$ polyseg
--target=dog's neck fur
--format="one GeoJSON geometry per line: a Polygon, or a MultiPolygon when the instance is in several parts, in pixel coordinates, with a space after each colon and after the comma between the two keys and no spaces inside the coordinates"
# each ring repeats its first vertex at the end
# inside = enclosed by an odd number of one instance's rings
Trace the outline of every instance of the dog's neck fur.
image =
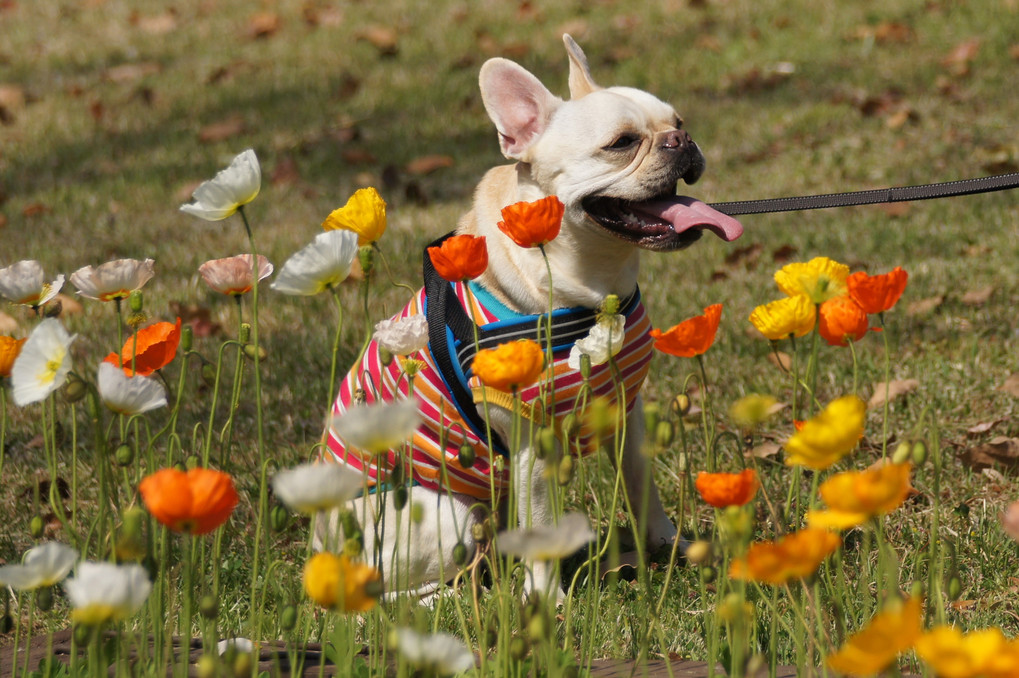
{"type": "MultiPolygon", "coordinates": [[[[495,167],[486,174],[478,186],[473,209],[461,218],[457,232],[486,237],[490,260],[497,259],[502,265],[489,268],[477,281],[512,310],[527,314],[547,313],[549,306],[549,283],[546,265],[539,248],[521,248],[498,229],[502,207],[520,201],[535,201],[551,194],[535,182],[526,163],[495,167]]],[[[633,292],[637,284],[638,250],[592,225],[584,223],[587,218],[580,209],[576,215],[568,208],[558,237],[544,247],[551,269],[554,285],[552,302],[555,308],[582,307],[597,308],[610,293],[625,298],[633,292]]]]}

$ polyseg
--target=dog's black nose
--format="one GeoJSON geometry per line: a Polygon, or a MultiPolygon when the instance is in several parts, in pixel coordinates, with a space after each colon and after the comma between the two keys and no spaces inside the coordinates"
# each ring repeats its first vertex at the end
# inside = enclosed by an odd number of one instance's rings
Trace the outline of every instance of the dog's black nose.
{"type": "Polygon", "coordinates": [[[690,135],[684,130],[677,129],[664,133],[661,142],[661,148],[667,150],[683,150],[689,146],[692,142],[690,135]]]}

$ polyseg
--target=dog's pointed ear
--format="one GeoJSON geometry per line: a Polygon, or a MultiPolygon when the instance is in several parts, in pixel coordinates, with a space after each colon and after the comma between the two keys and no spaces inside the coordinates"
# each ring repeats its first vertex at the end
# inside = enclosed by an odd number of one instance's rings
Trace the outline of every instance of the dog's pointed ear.
{"type": "Polygon", "coordinates": [[[529,148],[544,132],[553,113],[563,101],[554,95],[531,73],[514,62],[500,58],[492,58],[481,67],[479,82],[483,103],[498,132],[502,152],[508,158],[527,162],[529,148]]]}
{"type": "Polygon", "coordinates": [[[570,62],[569,79],[569,86],[571,99],[575,100],[602,88],[596,84],[592,78],[586,56],[580,47],[569,34],[563,34],[563,40],[567,50],[570,62]]]}

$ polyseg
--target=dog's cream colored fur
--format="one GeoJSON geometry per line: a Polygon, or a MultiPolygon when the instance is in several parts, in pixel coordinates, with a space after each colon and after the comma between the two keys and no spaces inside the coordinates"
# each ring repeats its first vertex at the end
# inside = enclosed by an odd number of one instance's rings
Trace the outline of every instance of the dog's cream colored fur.
{"type": "MultiPolygon", "coordinates": [[[[544,247],[552,270],[552,298],[556,307],[598,307],[610,293],[625,299],[637,286],[639,245],[621,239],[590,219],[580,202],[593,194],[644,202],[674,190],[678,178],[695,181],[703,167],[703,157],[684,131],[675,109],[645,91],[624,87],[601,88],[593,81],[583,52],[569,36],[564,37],[570,63],[570,101],[564,101],[550,93],[536,77],[514,62],[496,58],[482,65],[479,84],[485,107],[497,129],[503,154],[516,163],[491,169],[478,185],[472,210],[462,218],[457,231],[486,237],[490,266],[479,282],[506,305],[522,313],[535,314],[548,310],[549,282],[541,252],[517,246],[497,228],[503,206],[556,194],[566,207],[560,235],[544,247]]],[[[426,589],[454,575],[453,546],[460,540],[473,552],[472,525],[480,518],[470,498],[413,488],[412,499],[424,511],[421,521],[412,525],[406,510],[398,512],[388,500],[384,515],[376,515],[377,496],[355,501],[365,532],[365,547],[381,546],[382,565],[397,578],[388,587],[426,589]],[[386,526],[383,533],[376,534],[375,524],[386,526]]],[[[646,508],[646,541],[652,549],[673,542],[677,531],[663,508],[654,483],[646,484],[648,459],[640,452],[644,426],[640,400],[629,416],[621,466],[625,486],[634,506],[646,508]]],[[[510,456],[521,481],[516,488],[521,524],[539,525],[552,523],[545,467],[527,442],[510,456]]],[[[533,563],[530,586],[562,595],[544,564],[533,563]]],[[[504,440],[511,440],[511,413],[492,407],[488,421],[504,440]]]]}

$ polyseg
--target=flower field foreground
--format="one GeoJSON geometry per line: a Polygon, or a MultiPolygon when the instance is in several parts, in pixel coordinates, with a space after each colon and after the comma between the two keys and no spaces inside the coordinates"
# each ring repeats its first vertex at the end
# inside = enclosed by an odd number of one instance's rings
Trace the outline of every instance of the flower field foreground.
{"type": "MultiPolygon", "coordinates": [[[[651,334],[660,360],[688,373],[669,404],[647,403],[645,453],[676,481],[666,497],[684,539],[664,545],[629,544],[625,535],[645,533],[639,497],[626,496],[613,465],[580,456],[588,440],[612,458],[628,435],[618,404],[592,392],[595,375],[619,376],[615,361],[624,336],[618,298],[606,299],[588,336],[576,342],[567,361],[582,377],[573,409],[557,420],[519,397],[524,388],[554,389],[555,370],[537,336],[478,351],[472,368],[487,394],[517,414],[513,430],[549,463],[555,527],[531,527],[526,512],[477,505],[487,519],[457,533],[450,569],[424,599],[402,589],[414,576],[414,555],[382,563],[367,533],[416,525],[429,513],[416,494],[410,442],[423,424],[413,393],[429,334],[423,317],[383,320],[374,300],[386,285],[386,204],[377,191],[365,188],[325,218],[322,230],[275,271],[257,246],[258,159],[250,149],[197,189],[183,213],[244,228],[251,252],[225,257],[215,251],[197,273],[237,308],[237,327],[218,346],[199,338],[184,320],[150,322],[142,288],[155,274],[152,260],[119,259],[69,276],[91,312],[116,325],[117,343],[103,348],[72,333],[46,306],[65,277],[50,279],[36,261],[22,261],[0,270],[0,294],[23,307],[25,336],[0,337],[0,480],[13,471],[3,452],[8,439],[38,437],[38,481],[24,501],[33,516],[29,534],[4,537],[24,545],[22,560],[1,566],[3,637],[15,648],[71,624],[78,649],[66,669],[16,662],[2,675],[108,675],[184,675],[188,670],[172,650],[175,635],[201,642],[200,676],[251,675],[258,642],[285,640],[292,665],[304,664],[303,644],[319,641],[340,675],[377,675],[388,665],[402,675],[578,675],[599,652],[605,619],[616,619],[621,605],[636,601],[642,612],[612,631],[629,639],[624,654],[640,662],[686,649],[735,676],[773,672],[778,663],[862,677],[901,670],[948,677],[1019,676],[1019,647],[1013,629],[965,623],[956,526],[946,524],[941,489],[947,464],[935,413],[924,410],[908,430],[888,433],[888,404],[868,408],[857,388],[862,355],[891,370],[890,329],[909,277],[902,267],[874,276],[824,257],[785,265],[774,276],[783,297],[756,308],[747,320],[728,317],[721,303],[651,334]],[[271,413],[262,411],[262,375],[270,360],[259,339],[259,310],[328,292],[338,304],[328,392],[334,394],[338,369],[358,348],[339,345],[345,312],[338,291],[357,259],[365,334],[361,355],[373,335],[410,396],[393,402],[356,404],[328,424],[375,475],[319,461],[321,445],[309,444],[301,460],[282,465],[265,438],[271,413]],[[716,339],[735,331],[754,331],[790,360],[768,395],[725,393],[711,383],[724,361],[716,339]],[[394,501],[399,524],[382,526],[348,506],[363,494],[378,507],[394,501]],[[251,416],[254,467],[235,463],[239,421],[251,416]],[[535,561],[555,572],[562,589],[523,591],[535,561]],[[851,365],[852,383],[838,383],[829,366],[851,365]],[[778,453],[757,453],[764,440],[778,440],[778,453]],[[636,573],[631,583],[617,575],[623,561],[636,573]]],[[[563,205],[554,196],[508,207],[501,228],[522,247],[542,248],[557,236],[563,205]]],[[[485,241],[460,237],[428,252],[441,276],[461,285],[482,274],[488,263],[485,241]]],[[[467,441],[440,471],[486,468],[490,482],[515,482],[503,459],[482,459],[467,441]]],[[[1013,539],[1019,532],[1013,510],[1004,523],[1013,539]]],[[[996,522],[994,539],[1009,539],[996,522]]]]}

